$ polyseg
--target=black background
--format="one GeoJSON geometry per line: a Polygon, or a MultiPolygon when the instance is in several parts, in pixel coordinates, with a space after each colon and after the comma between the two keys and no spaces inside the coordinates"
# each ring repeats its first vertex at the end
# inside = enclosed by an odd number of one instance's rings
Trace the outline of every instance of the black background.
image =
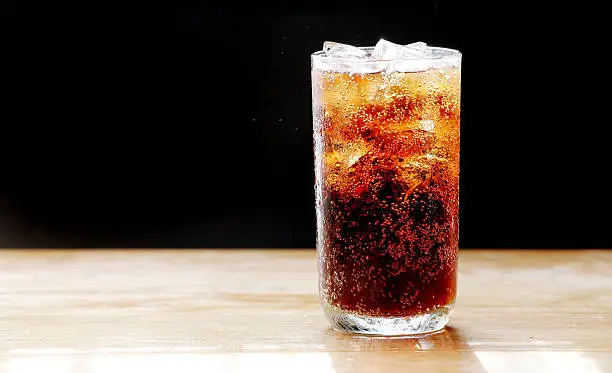
{"type": "Polygon", "coordinates": [[[315,247],[315,229],[309,57],[327,39],[362,46],[374,44],[380,37],[402,44],[419,41],[462,50],[461,247],[578,247],[612,247],[610,229],[612,205],[608,175],[610,171],[610,96],[605,11],[590,3],[468,2],[442,0],[419,2],[312,2],[301,4],[283,2],[223,3],[187,2],[133,5],[102,3],[57,4],[5,3],[2,12],[3,101],[1,134],[0,247],[315,247]]]}

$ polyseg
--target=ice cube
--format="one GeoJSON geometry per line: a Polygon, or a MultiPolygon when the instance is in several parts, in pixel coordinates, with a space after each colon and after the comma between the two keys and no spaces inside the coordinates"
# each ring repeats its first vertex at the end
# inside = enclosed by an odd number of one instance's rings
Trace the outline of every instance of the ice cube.
{"type": "Polygon", "coordinates": [[[418,122],[418,126],[420,130],[421,129],[428,132],[434,132],[435,125],[435,121],[431,120],[422,120],[418,122]]]}
{"type": "Polygon", "coordinates": [[[344,195],[358,195],[367,188],[368,175],[364,166],[367,162],[368,148],[364,142],[355,141],[351,142],[338,143],[334,145],[334,150],[325,153],[324,156],[325,173],[327,182],[332,188],[344,195]]]}
{"type": "Polygon", "coordinates": [[[442,52],[437,48],[429,46],[423,42],[414,42],[403,46],[414,51],[412,52],[418,51],[423,57],[428,58],[430,63],[429,68],[455,67],[457,66],[456,55],[446,52],[442,52]]]}
{"type": "Polygon", "coordinates": [[[398,157],[407,158],[424,155],[428,153],[433,149],[435,142],[435,134],[426,130],[418,129],[414,129],[412,130],[408,130],[397,133],[388,134],[384,136],[378,136],[377,141],[381,151],[386,154],[393,155],[398,157]]]}
{"type": "Polygon", "coordinates": [[[454,195],[457,191],[458,180],[459,176],[458,163],[452,162],[444,158],[431,154],[416,158],[419,163],[428,165],[431,170],[431,174],[429,184],[436,188],[441,195],[454,195]]]}
{"type": "Polygon", "coordinates": [[[353,142],[339,143],[334,146],[335,150],[326,154],[325,156],[326,162],[330,170],[342,169],[347,170],[360,160],[363,155],[367,153],[368,148],[364,142],[354,141],[353,142]]]}
{"type": "Polygon", "coordinates": [[[372,53],[372,57],[376,59],[388,60],[397,59],[411,59],[427,57],[428,56],[427,52],[422,49],[427,45],[422,42],[413,43],[405,46],[390,42],[384,39],[380,39],[376,45],[372,53]]]}
{"type": "Polygon", "coordinates": [[[313,68],[320,70],[347,73],[368,74],[382,71],[386,64],[382,64],[377,61],[368,61],[371,57],[370,53],[364,49],[351,45],[329,41],[325,41],[323,46],[324,58],[317,58],[313,59],[313,68]]]}
{"type": "Polygon", "coordinates": [[[404,46],[409,48],[422,49],[420,50],[427,48],[427,44],[424,42],[419,42],[421,41],[417,42],[416,42],[405,45],[404,46]]]}
{"type": "Polygon", "coordinates": [[[398,172],[398,177],[407,185],[408,189],[405,194],[406,200],[418,187],[426,187],[429,183],[432,177],[432,167],[427,164],[415,161],[411,161],[400,165],[398,172]]]}
{"type": "Polygon", "coordinates": [[[373,58],[381,60],[391,60],[384,69],[388,71],[411,72],[415,72],[424,71],[434,66],[426,49],[427,45],[423,42],[412,43],[405,46],[390,42],[384,39],[380,39],[376,45],[372,53],[373,58]]]}
{"type": "Polygon", "coordinates": [[[356,197],[367,191],[374,192],[381,187],[381,181],[387,178],[391,174],[393,174],[397,163],[390,157],[375,149],[372,149],[360,157],[349,169],[349,179],[350,184],[347,193],[356,197]]]}
{"type": "Polygon", "coordinates": [[[349,167],[353,166],[368,150],[368,148],[365,143],[356,141],[352,142],[345,143],[341,150],[342,154],[342,158],[346,166],[349,167]]]}
{"type": "Polygon", "coordinates": [[[357,47],[351,45],[328,41],[324,41],[323,50],[328,57],[343,58],[368,58],[368,52],[364,50],[357,47]]]}

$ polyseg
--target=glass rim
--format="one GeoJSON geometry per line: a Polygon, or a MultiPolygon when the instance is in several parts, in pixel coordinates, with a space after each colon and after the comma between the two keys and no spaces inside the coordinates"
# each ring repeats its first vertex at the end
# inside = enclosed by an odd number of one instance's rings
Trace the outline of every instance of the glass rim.
{"type": "MultiPolygon", "coordinates": [[[[315,59],[328,62],[338,62],[363,63],[383,62],[402,61],[421,61],[440,60],[456,58],[461,58],[462,54],[459,50],[443,47],[427,46],[428,50],[440,53],[437,55],[422,57],[391,59],[360,58],[350,57],[336,57],[326,56],[324,50],[317,51],[311,54],[311,59],[315,59]]],[[[375,48],[372,46],[363,46],[358,48],[369,52],[375,48]]]]}

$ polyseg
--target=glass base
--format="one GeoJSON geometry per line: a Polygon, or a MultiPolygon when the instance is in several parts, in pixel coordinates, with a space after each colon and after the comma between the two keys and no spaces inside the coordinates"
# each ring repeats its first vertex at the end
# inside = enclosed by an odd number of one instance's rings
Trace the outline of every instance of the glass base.
{"type": "Polygon", "coordinates": [[[448,323],[451,315],[454,309],[454,305],[451,305],[438,308],[428,313],[405,317],[385,317],[361,315],[345,311],[329,305],[324,305],[324,311],[333,328],[340,331],[368,335],[391,336],[407,336],[431,333],[442,330],[448,323]]]}

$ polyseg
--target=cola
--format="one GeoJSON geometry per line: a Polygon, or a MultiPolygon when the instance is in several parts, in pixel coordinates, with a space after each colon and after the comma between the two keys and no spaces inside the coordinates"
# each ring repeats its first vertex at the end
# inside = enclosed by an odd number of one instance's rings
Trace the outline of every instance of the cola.
{"type": "MultiPolygon", "coordinates": [[[[433,48],[441,55],[453,58],[431,58],[431,64],[420,64],[417,70],[388,69],[390,62],[361,56],[349,62],[326,56],[324,51],[313,55],[312,76],[316,206],[320,296],[326,313],[335,327],[373,334],[410,334],[430,331],[445,325],[456,298],[458,249],[460,114],[460,96],[461,76],[458,51],[433,48]],[[394,331],[382,325],[389,320],[395,324],[394,331]],[[426,324],[414,328],[415,320],[426,324]]],[[[372,48],[360,48],[371,56],[372,48]]]]}

